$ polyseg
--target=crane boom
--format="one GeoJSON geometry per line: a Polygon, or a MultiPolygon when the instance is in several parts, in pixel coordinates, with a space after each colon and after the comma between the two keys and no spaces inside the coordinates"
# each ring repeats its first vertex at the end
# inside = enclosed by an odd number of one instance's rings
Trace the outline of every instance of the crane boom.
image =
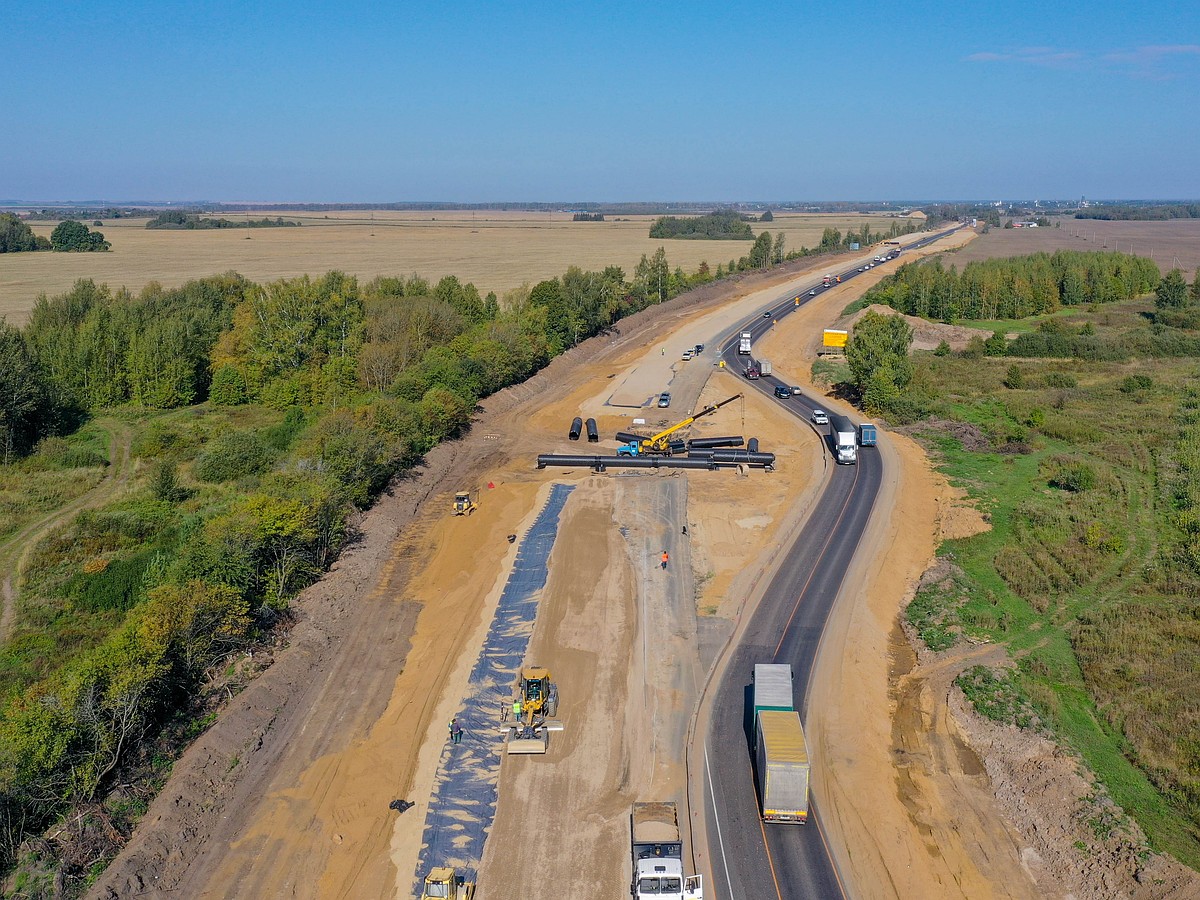
{"type": "Polygon", "coordinates": [[[740,393],[731,397],[709,406],[665,430],[641,442],[641,452],[666,452],[668,448],[668,439],[670,435],[691,424],[696,420],[712,413],[735,400],[742,398],[744,394],[740,393]]]}

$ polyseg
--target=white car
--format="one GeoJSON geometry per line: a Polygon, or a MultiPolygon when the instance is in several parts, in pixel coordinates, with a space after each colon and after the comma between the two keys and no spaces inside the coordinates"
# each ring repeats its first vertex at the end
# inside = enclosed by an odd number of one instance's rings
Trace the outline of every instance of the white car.
{"type": "Polygon", "coordinates": [[[801,387],[797,386],[793,386],[791,389],[792,396],[799,396],[803,394],[801,387]]]}
{"type": "Polygon", "coordinates": [[[826,413],[822,410],[818,408],[813,410],[811,417],[812,423],[819,425],[828,424],[828,418],[826,413]]]}
{"type": "Polygon", "coordinates": [[[693,358],[693,350],[685,350],[682,354],[682,360],[687,361],[693,358]]]}

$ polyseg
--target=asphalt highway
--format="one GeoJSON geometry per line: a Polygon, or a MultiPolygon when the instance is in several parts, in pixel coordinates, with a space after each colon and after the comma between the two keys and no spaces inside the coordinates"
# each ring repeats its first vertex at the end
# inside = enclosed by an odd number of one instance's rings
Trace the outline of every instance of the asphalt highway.
{"type": "MultiPolygon", "coordinates": [[[[703,744],[703,783],[708,851],[714,881],[705,896],[735,900],[777,898],[781,900],[828,900],[846,896],[821,829],[820,810],[811,804],[808,825],[763,824],[760,818],[751,747],[753,740],[751,676],[755,663],[791,663],[795,699],[802,721],[806,721],[809,680],[825,623],[870,516],[882,478],[882,463],[874,448],[859,448],[857,465],[837,467],[830,456],[828,483],[793,545],[787,549],[738,645],[733,648],[722,678],[711,685],[704,702],[711,712],[703,744]]],[[[735,372],[742,372],[749,358],[737,353],[739,332],[750,331],[756,341],[778,320],[825,290],[819,281],[801,292],[781,296],[755,318],[744,323],[719,347],[720,359],[735,372]]],[[[820,403],[806,394],[776,400],[805,422],[820,403]]],[[[746,381],[772,397],[775,386],[785,384],[775,376],[746,381]]],[[[908,246],[906,251],[927,244],[955,231],[952,227],[908,246]]],[[[839,273],[843,284],[860,273],[856,267],[839,273]]],[[[829,451],[827,426],[817,426],[829,451]]]]}

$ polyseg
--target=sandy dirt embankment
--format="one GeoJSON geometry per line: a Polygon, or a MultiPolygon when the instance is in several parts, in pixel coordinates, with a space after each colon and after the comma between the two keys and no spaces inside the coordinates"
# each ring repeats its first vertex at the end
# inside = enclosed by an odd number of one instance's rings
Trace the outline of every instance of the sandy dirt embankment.
{"type": "MultiPolygon", "coordinates": [[[[659,339],[736,300],[749,307],[763,303],[824,262],[708,287],[620,322],[618,335],[594,339],[558,359],[528,382],[488,399],[468,438],[431,451],[424,470],[397,482],[365,517],[360,538],[321,581],[301,595],[296,605],[299,623],[269,669],[231,702],[218,721],[182,758],[130,843],[88,895],[103,898],[165,892],[194,897],[392,897],[409,892],[417,848],[401,837],[415,809],[398,817],[387,805],[395,798],[419,799],[430,779],[459,674],[473,657],[491,593],[507,572],[508,535],[520,530],[548,476],[531,465],[536,453],[578,448],[563,435],[571,417],[613,377],[659,349],[659,339]],[[481,509],[468,519],[448,517],[451,494],[462,487],[481,491],[481,509]]],[[[759,522],[749,522],[728,533],[726,545],[757,543],[759,522]]],[[[601,419],[604,433],[629,425],[628,414],[601,419]]],[[[747,423],[752,424],[753,404],[746,402],[747,423]]]]}

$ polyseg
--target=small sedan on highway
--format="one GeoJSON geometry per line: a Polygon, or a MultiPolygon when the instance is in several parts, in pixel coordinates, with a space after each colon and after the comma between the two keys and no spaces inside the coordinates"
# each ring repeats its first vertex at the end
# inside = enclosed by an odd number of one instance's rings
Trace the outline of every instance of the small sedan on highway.
{"type": "Polygon", "coordinates": [[[812,423],[819,425],[828,424],[828,416],[824,411],[818,408],[813,410],[811,417],[812,423]]]}
{"type": "Polygon", "coordinates": [[[769,318],[773,315],[771,311],[768,311],[763,313],[763,317],[765,318],[769,318]]]}
{"type": "Polygon", "coordinates": [[[671,396],[669,392],[663,392],[658,399],[657,406],[660,408],[667,408],[670,406],[671,396]]]}
{"type": "Polygon", "coordinates": [[[774,396],[780,399],[789,399],[791,395],[791,390],[787,386],[781,385],[777,385],[774,389],[774,396]]]}

